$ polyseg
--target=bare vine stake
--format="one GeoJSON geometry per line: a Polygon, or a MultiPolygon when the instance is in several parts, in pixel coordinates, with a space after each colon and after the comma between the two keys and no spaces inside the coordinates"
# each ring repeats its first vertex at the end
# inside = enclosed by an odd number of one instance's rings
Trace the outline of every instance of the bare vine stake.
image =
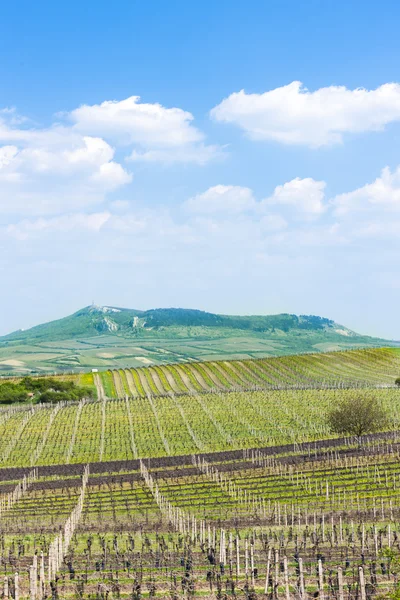
{"type": "Polygon", "coordinates": [[[255,576],[254,557],[254,544],[252,543],[250,547],[250,556],[251,576],[251,581],[253,588],[255,584],[255,576]]]}
{"type": "Polygon", "coordinates": [[[274,555],[275,567],[275,571],[274,592],[274,597],[276,598],[278,597],[279,579],[279,553],[277,549],[275,549],[274,555]]]}
{"type": "Polygon", "coordinates": [[[266,595],[268,594],[269,582],[270,575],[271,559],[271,554],[272,552],[271,547],[268,551],[267,563],[266,578],[265,583],[264,594],[266,595]]]}
{"type": "Polygon", "coordinates": [[[15,573],[14,584],[14,600],[19,600],[20,596],[19,591],[19,576],[17,572],[15,573]]]}
{"type": "Polygon", "coordinates": [[[283,567],[285,579],[285,592],[286,600],[290,600],[289,580],[288,563],[286,554],[283,558],[283,567]]]}
{"type": "Polygon", "coordinates": [[[366,600],[366,594],[365,583],[364,570],[362,566],[360,566],[359,569],[359,579],[361,596],[361,600],[366,600]]]}
{"type": "Polygon", "coordinates": [[[300,556],[299,561],[299,582],[300,598],[303,600],[305,597],[305,592],[304,577],[303,564],[303,560],[300,556]]]}
{"type": "Polygon", "coordinates": [[[343,583],[343,571],[342,567],[339,566],[338,569],[338,596],[339,600],[344,600],[343,583]]]}
{"type": "Polygon", "coordinates": [[[318,580],[319,596],[319,600],[324,600],[324,589],[323,572],[323,568],[322,561],[320,558],[318,561],[318,580]]]}
{"type": "Polygon", "coordinates": [[[240,554],[239,539],[237,535],[236,538],[236,574],[238,578],[240,575],[240,554]]]}
{"type": "Polygon", "coordinates": [[[40,562],[39,583],[39,589],[38,600],[42,600],[45,596],[45,567],[44,554],[42,550],[40,557],[40,562]]]}

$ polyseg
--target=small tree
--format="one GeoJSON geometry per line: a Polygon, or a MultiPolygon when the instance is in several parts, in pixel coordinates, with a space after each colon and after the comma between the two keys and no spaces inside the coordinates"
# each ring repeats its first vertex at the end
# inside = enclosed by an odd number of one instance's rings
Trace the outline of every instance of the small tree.
{"type": "Polygon", "coordinates": [[[398,377],[395,381],[395,385],[399,387],[400,387],[400,377],[398,377]]]}
{"type": "Polygon", "coordinates": [[[360,395],[353,395],[343,400],[334,408],[328,413],[328,423],[332,431],[339,434],[344,434],[356,436],[359,443],[362,435],[378,431],[384,429],[388,422],[387,414],[380,404],[374,398],[370,398],[360,395]]]}

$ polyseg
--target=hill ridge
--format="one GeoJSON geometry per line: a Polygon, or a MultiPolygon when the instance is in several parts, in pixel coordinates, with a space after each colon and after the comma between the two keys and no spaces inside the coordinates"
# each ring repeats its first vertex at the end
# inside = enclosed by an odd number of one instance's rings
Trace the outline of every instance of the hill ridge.
{"type": "Polygon", "coordinates": [[[50,373],[93,369],[122,368],[199,360],[242,359],[368,347],[396,346],[393,342],[359,334],[329,318],[312,315],[300,315],[285,313],[270,315],[228,315],[212,313],[196,309],[174,308],[160,308],[140,310],[107,305],[100,306],[92,304],[83,308],[68,316],[0,337],[0,375],[13,375],[33,373],[50,373]]]}
{"type": "Polygon", "coordinates": [[[0,337],[0,343],[5,341],[22,340],[32,337],[37,339],[43,336],[54,339],[67,339],[71,334],[75,336],[117,331],[129,331],[136,328],[151,329],[174,326],[216,327],[260,331],[277,330],[288,331],[295,328],[313,330],[321,330],[325,328],[334,328],[343,335],[357,335],[355,332],[327,318],[314,315],[297,315],[293,313],[280,313],[269,315],[230,315],[213,313],[197,309],[179,308],[175,307],[140,310],[106,305],[102,306],[92,304],[76,311],[70,315],[25,329],[20,329],[0,337]],[[103,327],[108,320],[110,327],[103,327]]]}

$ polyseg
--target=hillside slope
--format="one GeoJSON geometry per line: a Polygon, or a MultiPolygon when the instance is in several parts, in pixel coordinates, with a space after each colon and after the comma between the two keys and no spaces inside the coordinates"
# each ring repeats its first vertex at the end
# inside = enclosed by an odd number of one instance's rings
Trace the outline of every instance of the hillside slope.
{"type": "Polygon", "coordinates": [[[67,317],[31,328],[25,331],[20,330],[0,338],[0,374],[9,375],[36,372],[74,371],[95,368],[101,369],[134,367],[142,365],[217,359],[243,359],[308,352],[339,350],[353,348],[386,346],[392,344],[384,340],[358,334],[332,320],[316,316],[285,314],[258,316],[240,316],[220,315],[192,309],[155,309],[144,311],[114,307],[93,305],[82,309],[67,317]]]}
{"type": "Polygon", "coordinates": [[[104,393],[99,400],[61,405],[24,405],[0,408],[0,466],[29,466],[34,455],[38,465],[123,460],[129,460],[140,457],[182,455],[199,451],[208,452],[257,447],[332,437],[324,415],[330,407],[355,391],[349,388],[363,386],[362,395],[381,401],[390,414],[392,430],[400,427],[400,390],[393,384],[400,371],[400,350],[384,348],[379,349],[272,358],[250,361],[230,361],[197,363],[85,375],[85,385],[98,378],[104,393]]]}
{"type": "Polygon", "coordinates": [[[114,398],[160,396],[213,392],[239,391],[281,389],[317,389],[351,387],[394,387],[395,381],[400,375],[400,350],[392,348],[378,348],[326,353],[296,355],[250,360],[212,361],[162,365],[129,369],[117,369],[103,371],[96,376],[97,383],[101,390],[100,396],[114,398]]]}

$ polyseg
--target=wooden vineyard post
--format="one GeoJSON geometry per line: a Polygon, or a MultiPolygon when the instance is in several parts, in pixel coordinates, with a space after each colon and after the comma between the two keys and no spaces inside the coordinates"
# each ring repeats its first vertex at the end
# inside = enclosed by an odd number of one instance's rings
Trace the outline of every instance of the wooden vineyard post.
{"type": "Polygon", "coordinates": [[[248,541],[246,538],[245,543],[245,573],[246,579],[248,578],[249,560],[248,545],[248,541]]]}
{"type": "Polygon", "coordinates": [[[324,589],[323,572],[323,568],[322,561],[320,558],[318,561],[318,582],[319,596],[319,600],[324,600],[324,589]]]}
{"type": "Polygon", "coordinates": [[[342,567],[338,567],[338,600],[344,600],[343,583],[343,571],[342,567]]]}
{"type": "Polygon", "coordinates": [[[9,596],[9,591],[8,578],[6,575],[4,578],[3,599],[8,600],[9,596]]]}
{"type": "Polygon", "coordinates": [[[237,535],[236,538],[236,573],[237,579],[240,575],[240,552],[239,539],[237,535]]]}
{"type": "Polygon", "coordinates": [[[229,536],[229,561],[230,577],[232,577],[233,569],[233,540],[232,533],[230,533],[229,536]]]}
{"type": "Polygon", "coordinates": [[[359,569],[359,578],[360,590],[361,600],[366,600],[366,594],[365,583],[364,570],[362,566],[360,566],[359,569]]]}
{"type": "Polygon", "coordinates": [[[19,576],[17,572],[15,573],[14,584],[14,590],[15,588],[14,595],[14,600],[18,600],[20,599],[19,590],[19,576]]]}
{"type": "Polygon", "coordinates": [[[266,573],[265,588],[264,592],[266,596],[268,594],[269,580],[270,576],[271,560],[271,549],[268,550],[267,565],[266,573]]]}
{"type": "Polygon", "coordinates": [[[38,596],[39,600],[43,600],[45,596],[45,569],[44,554],[42,550],[40,557],[40,562],[39,583],[39,592],[38,596]]]}
{"type": "Polygon", "coordinates": [[[300,556],[299,561],[299,585],[300,597],[302,600],[305,598],[305,594],[304,575],[303,564],[303,560],[300,556]]]}
{"type": "Polygon", "coordinates": [[[286,600],[290,600],[289,580],[288,569],[288,562],[286,554],[283,559],[284,563],[284,572],[285,592],[285,596],[286,600]]]}
{"type": "Polygon", "coordinates": [[[30,600],[36,600],[36,574],[34,566],[35,565],[31,565],[30,570],[30,579],[30,600]]]}
{"type": "Polygon", "coordinates": [[[253,543],[251,543],[250,550],[250,559],[251,577],[251,581],[253,588],[255,584],[255,580],[254,569],[255,571],[254,562],[254,547],[253,543]]]}
{"type": "Polygon", "coordinates": [[[362,524],[362,537],[361,552],[364,553],[365,549],[365,525],[363,521],[362,524]]]}
{"type": "Polygon", "coordinates": [[[276,598],[278,597],[279,577],[279,553],[277,549],[275,549],[274,555],[275,567],[275,571],[274,592],[274,597],[276,598]]]}

